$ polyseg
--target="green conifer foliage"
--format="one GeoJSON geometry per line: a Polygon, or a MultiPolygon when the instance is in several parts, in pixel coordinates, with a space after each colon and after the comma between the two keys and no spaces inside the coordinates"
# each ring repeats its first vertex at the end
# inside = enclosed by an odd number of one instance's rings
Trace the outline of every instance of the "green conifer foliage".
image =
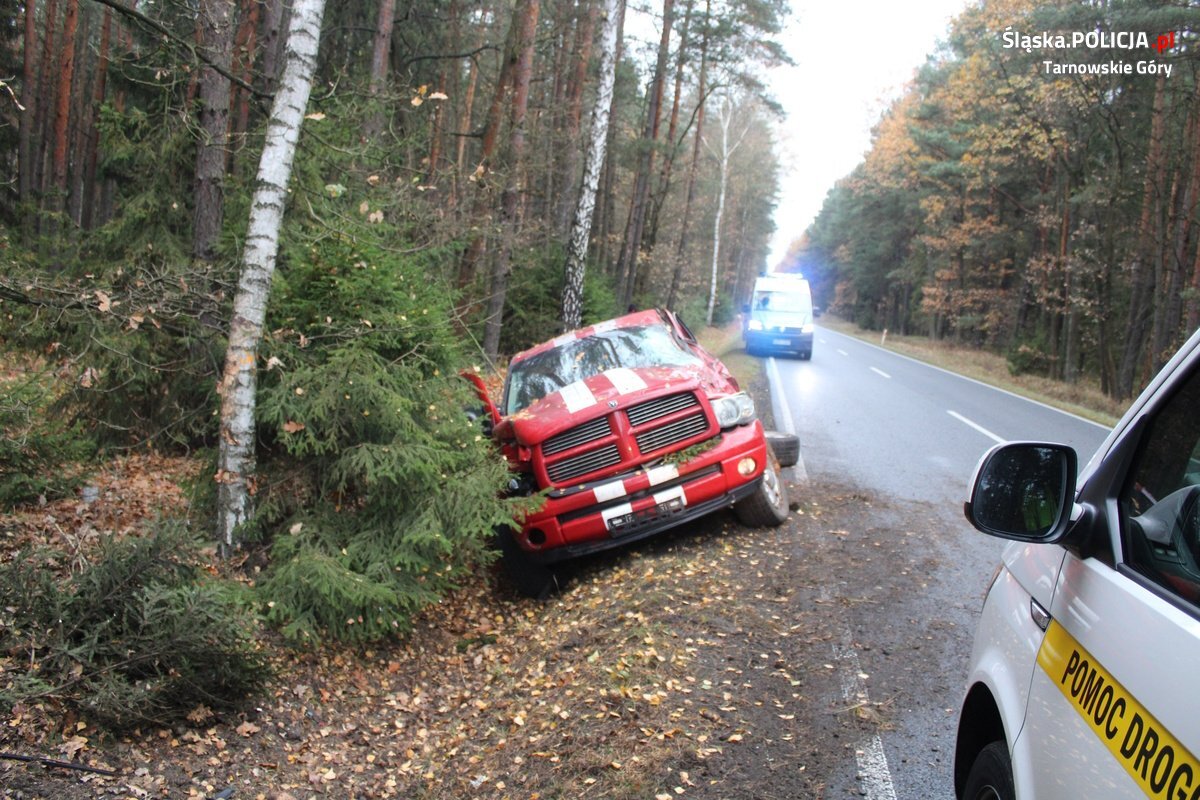
{"type": "Polygon", "coordinates": [[[490,560],[488,545],[493,526],[511,520],[513,508],[500,497],[507,479],[507,467],[489,441],[463,411],[476,403],[456,368],[462,358],[449,320],[451,295],[431,271],[437,254],[401,255],[381,245],[382,238],[338,236],[293,249],[276,288],[259,394],[259,422],[267,445],[262,472],[268,482],[260,491],[259,532],[272,538],[272,565],[260,588],[272,619],[293,640],[365,641],[407,630],[412,615],[444,594],[476,564],[490,560]]]}
{"type": "Polygon", "coordinates": [[[63,576],[69,557],[53,550],[27,551],[0,566],[0,671],[8,677],[0,683],[0,708],[34,700],[65,703],[80,710],[88,720],[116,729],[146,724],[164,725],[179,721],[202,706],[211,710],[230,709],[262,687],[269,674],[266,658],[256,642],[255,617],[248,610],[242,587],[211,578],[199,565],[198,554],[182,524],[161,522],[145,535],[109,541],[74,577],[63,576]]]}

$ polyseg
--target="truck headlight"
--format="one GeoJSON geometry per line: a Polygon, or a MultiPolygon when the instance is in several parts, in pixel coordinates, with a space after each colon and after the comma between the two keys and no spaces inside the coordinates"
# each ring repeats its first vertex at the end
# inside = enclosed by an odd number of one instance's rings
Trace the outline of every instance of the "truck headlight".
{"type": "Polygon", "coordinates": [[[756,319],[752,319],[747,322],[747,327],[749,330],[760,331],[764,328],[762,321],[756,319]]]}
{"type": "Polygon", "coordinates": [[[815,327],[812,323],[808,323],[802,326],[802,333],[806,334],[810,334],[814,332],[815,327]]]}
{"type": "Polygon", "coordinates": [[[727,428],[748,423],[755,418],[755,410],[752,398],[744,392],[734,394],[713,400],[713,409],[720,428],[727,428]]]}

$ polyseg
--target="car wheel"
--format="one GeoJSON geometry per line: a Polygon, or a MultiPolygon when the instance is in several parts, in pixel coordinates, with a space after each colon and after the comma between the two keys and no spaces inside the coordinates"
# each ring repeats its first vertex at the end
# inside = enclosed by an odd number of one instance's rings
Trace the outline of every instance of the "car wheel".
{"type": "Polygon", "coordinates": [[[746,525],[754,527],[778,527],[788,518],[789,506],[786,486],[780,477],[778,464],[771,458],[765,468],[758,487],[754,493],[735,504],[734,510],[739,521],[746,525]]]}
{"type": "Polygon", "coordinates": [[[776,431],[766,431],[765,436],[773,454],[781,467],[792,467],[799,461],[800,443],[798,436],[776,431]]]}
{"type": "Polygon", "coordinates": [[[524,596],[543,600],[559,587],[558,579],[554,570],[534,559],[520,547],[514,538],[512,529],[506,526],[496,529],[495,542],[501,554],[501,564],[504,572],[510,583],[524,596]]]}
{"type": "Polygon", "coordinates": [[[1005,741],[995,741],[984,747],[977,756],[968,775],[961,797],[965,800],[1015,800],[1015,791],[1010,758],[1005,741]]]}
{"type": "Polygon", "coordinates": [[[811,360],[812,356],[812,351],[811,349],[802,351],[800,353],[800,360],[811,360]]]}

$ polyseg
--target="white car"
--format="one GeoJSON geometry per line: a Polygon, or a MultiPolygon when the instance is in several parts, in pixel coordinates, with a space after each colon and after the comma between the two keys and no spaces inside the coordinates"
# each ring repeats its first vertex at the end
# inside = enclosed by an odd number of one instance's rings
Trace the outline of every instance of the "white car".
{"type": "Polygon", "coordinates": [[[1064,445],[1025,442],[998,445],[980,461],[965,510],[970,523],[985,533],[1013,540],[989,589],[976,635],[957,737],[954,776],[956,797],[976,800],[1151,797],[1166,800],[1200,800],[1200,331],[1196,332],[1140,396],[1076,480],[1076,454],[1064,445]]]}

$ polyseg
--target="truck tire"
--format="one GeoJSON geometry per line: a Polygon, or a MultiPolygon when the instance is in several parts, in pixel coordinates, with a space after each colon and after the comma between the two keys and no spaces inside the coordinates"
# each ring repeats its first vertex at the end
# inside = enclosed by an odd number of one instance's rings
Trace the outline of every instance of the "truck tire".
{"type": "Polygon", "coordinates": [[[776,431],[766,431],[765,436],[772,452],[781,467],[792,467],[799,461],[800,443],[798,436],[776,431]]]}
{"type": "Polygon", "coordinates": [[[779,468],[774,459],[770,459],[764,470],[758,487],[754,493],[735,504],[734,511],[740,522],[750,527],[778,527],[787,519],[789,512],[789,504],[786,487],[779,474],[779,468]]]}
{"type": "Polygon", "coordinates": [[[501,554],[501,565],[507,579],[519,593],[525,596],[541,600],[546,599],[559,585],[554,570],[530,557],[515,540],[512,529],[507,526],[501,526],[495,530],[495,543],[501,554]]]}

